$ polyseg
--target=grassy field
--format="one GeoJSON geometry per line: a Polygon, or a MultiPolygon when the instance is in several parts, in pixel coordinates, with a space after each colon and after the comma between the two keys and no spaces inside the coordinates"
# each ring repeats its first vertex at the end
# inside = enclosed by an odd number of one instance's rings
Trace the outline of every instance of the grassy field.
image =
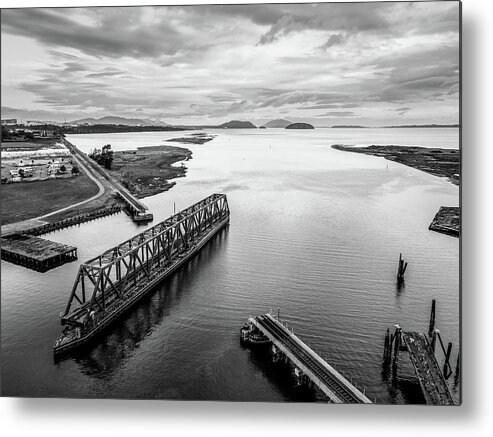
{"type": "Polygon", "coordinates": [[[2,225],[8,224],[37,217],[66,206],[82,201],[91,197],[98,193],[98,188],[95,183],[86,176],[81,174],[80,176],[67,179],[57,179],[41,181],[29,183],[17,183],[1,185],[1,219],[2,225]]]}
{"type": "Polygon", "coordinates": [[[133,151],[118,152],[114,153],[114,159],[111,174],[128,188],[130,192],[138,198],[141,198],[153,195],[166,191],[176,183],[167,180],[185,176],[186,172],[186,166],[173,166],[174,163],[186,160],[191,158],[192,152],[188,149],[174,146],[162,145],[161,146],[143,147],[133,151]]]}

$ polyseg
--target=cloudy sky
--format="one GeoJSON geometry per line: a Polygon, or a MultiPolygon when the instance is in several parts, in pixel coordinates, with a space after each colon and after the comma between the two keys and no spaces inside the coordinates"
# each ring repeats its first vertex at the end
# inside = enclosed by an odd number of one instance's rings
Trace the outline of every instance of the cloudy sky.
{"type": "Polygon", "coordinates": [[[1,19],[1,89],[2,119],[10,116],[23,119],[68,120],[109,115],[144,118],[182,124],[205,124],[237,119],[259,122],[277,118],[310,122],[316,125],[355,124],[377,125],[427,123],[459,123],[459,2],[439,2],[379,3],[279,4],[212,6],[3,9],[1,19]]]}

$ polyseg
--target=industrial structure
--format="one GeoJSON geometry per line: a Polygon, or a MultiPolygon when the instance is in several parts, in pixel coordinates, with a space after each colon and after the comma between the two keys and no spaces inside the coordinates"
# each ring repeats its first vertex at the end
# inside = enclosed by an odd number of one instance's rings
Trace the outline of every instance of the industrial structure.
{"type": "Polygon", "coordinates": [[[115,320],[163,280],[184,264],[195,254],[220,230],[228,224],[230,215],[226,196],[222,194],[214,194],[124,242],[81,264],[67,304],[61,318],[61,323],[64,327],[54,345],[55,353],[63,352],[85,343],[115,320]]]}

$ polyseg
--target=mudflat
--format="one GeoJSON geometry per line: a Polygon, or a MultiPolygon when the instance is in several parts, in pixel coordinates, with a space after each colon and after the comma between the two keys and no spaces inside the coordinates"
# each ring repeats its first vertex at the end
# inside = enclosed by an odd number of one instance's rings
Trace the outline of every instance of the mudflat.
{"type": "Polygon", "coordinates": [[[382,157],[426,172],[436,176],[447,177],[453,183],[458,185],[460,180],[460,151],[455,149],[430,148],[414,146],[375,145],[364,147],[359,147],[343,145],[331,145],[334,149],[356,153],[360,153],[382,157]]]}

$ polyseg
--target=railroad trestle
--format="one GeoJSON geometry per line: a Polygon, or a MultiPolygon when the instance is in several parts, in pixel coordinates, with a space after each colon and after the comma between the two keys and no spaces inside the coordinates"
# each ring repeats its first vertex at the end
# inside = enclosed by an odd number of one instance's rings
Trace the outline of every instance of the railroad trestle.
{"type": "Polygon", "coordinates": [[[134,301],[145,291],[173,271],[193,252],[207,240],[207,234],[212,232],[222,222],[229,218],[229,210],[226,195],[214,194],[205,199],[175,214],[169,218],[80,265],[68,302],[62,316],[61,323],[79,329],[77,335],[83,337],[85,332],[97,330],[99,324],[107,322],[107,318],[120,312],[119,308],[127,307],[128,301],[134,301]]]}

